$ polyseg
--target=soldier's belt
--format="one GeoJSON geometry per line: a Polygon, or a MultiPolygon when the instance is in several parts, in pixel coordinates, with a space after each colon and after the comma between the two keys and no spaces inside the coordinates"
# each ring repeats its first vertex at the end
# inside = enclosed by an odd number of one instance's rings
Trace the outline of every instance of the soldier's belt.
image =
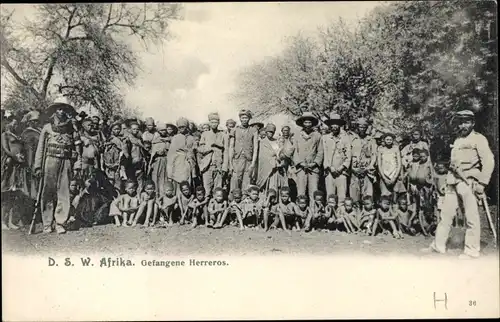
{"type": "Polygon", "coordinates": [[[47,155],[53,157],[57,158],[70,159],[76,159],[77,157],[77,153],[71,146],[56,144],[50,143],[48,144],[47,145],[47,155]]]}

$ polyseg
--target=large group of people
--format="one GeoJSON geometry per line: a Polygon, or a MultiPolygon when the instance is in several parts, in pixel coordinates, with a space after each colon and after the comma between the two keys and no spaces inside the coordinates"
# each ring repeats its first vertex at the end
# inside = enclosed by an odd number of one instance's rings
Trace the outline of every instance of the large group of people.
{"type": "Polygon", "coordinates": [[[54,103],[40,114],[36,111],[2,118],[2,196],[9,197],[10,203],[2,203],[2,229],[17,229],[39,211],[44,233],[64,233],[69,229],[107,223],[122,227],[141,225],[167,227],[178,224],[203,225],[215,229],[234,224],[241,229],[278,229],[289,232],[295,230],[327,230],[369,234],[388,233],[395,237],[435,232],[436,236],[430,250],[445,252],[446,238],[459,207],[458,199],[462,199],[467,230],[465,255],[474,257],[479,255],[479,216],[475,193],[483,193],[490,179],[494,165],[493,155],[484,136],[474,131],[474,114],[468,110],[457,112],[457,137],[449,160],[439,159],[431,161],[428,144],[417,129],[411,133],[411,142],[403,147],[398,144],[393,133],[374,132],[369,121],[361,116],[348,131],[341,116],[334,113],[326,120],[320,120],[307,111],[295,121],[300,130],[293,134],[290,126],[283,126],[278,132],[274,124],[251,123],[252,113],[246,109],[239,112],[239,124],[233,120],[227,120],[222,130],[218,113],[210,113],[205,124],[198,127],[186,118],[180,118],[174,123],[155,122],[151,117],[144,120],[115,118],[106,120],[77,113],[72,106],[64,103],[54,103]],[[24,208],[29,209],[27,217],[15,214],[24,208]],[[19,207],[29,199],[33,207],[19,207]]]}

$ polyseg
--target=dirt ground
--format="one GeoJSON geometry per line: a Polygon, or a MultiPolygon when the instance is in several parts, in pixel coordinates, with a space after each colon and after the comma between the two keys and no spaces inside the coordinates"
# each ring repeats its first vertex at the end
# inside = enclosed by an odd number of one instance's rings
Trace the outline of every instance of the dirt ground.
{"type": "MultiPolygon", "coordinates": [[[[25,231],[2,231],[2,251],[26,255],[49,254],[77,254],[108,253],[113,256],[138,255],[177,255],[200,254],[241,256],[246,255],[284,255],[303,254],[326,255],[342,253],[360,253],[376,255],[386,254],[391,256],[396,254],[421,256],[420,249],[429,245],[431,238],[422,236],[406,236],[401,240],[394,239],[389,235],[378,235],[374,237],[336,232],[315,231],[307,233],[294,231],[289,235],[282,231],[258,231],[251,229],[240,231],[235,227],[227,227],[217,230],[200,226],[193,230],[188,225],[182,226],[177,225],[167,228],[116,227],[112,224],[89,228],[84,228],[77,231],[70,231],[63,235],[38,233],[29,236],[25,231]]],[[[485,218],[483,218],[482,233],[482,253],[491,255],[499,253],[493,246],[493,239],[485,218]]],[[[447,256],[456,256],[461,253],[461,248],[451,245],[447,256]]],[[[37,232],[41,231],[40,225],[35,228],[37,232]]],[[[496,210],[492,214],[496,219],[496,210]]]]}

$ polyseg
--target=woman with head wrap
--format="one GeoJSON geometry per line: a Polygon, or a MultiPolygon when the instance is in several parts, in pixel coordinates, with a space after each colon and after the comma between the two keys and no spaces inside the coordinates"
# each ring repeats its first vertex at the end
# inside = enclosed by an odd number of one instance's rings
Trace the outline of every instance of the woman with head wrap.
{"type": "Polygon", "coordinates": [[[228,162],[228,137],[226,133],[218,129],[220,118],[218,113],[210,113],[208,116],[210,128],[209,130],[202,133],[197,151],[200,157],[199,167],[202,175],[203,184],[207,195],[211,195],[214,188],[222,188],[223,180],[227,172],[228,162]]]}
{"type": "Polygon", "coordinates": [[[24,146],[20,136],[18,136],[20,127],[17,119],[13,117],[6,120],[5,130],[1,135],[1,145],[2,149],[1,158],[2,173],[1,178],[1,182],[2,204],[2,229],[16,229],[20,228],[13,223],[14,210],[15,206],[21,205],[22,203],[16,205],[17,201],[21,195],[29,195],[26,175],[27,171],[24,146]],[[7,215],[4,219],[4,209],[7,215]]]}
{"type": "Polygon", "coordinates": [[[189,121],[184,118],[180,118],[177,123],[178,132],[172,139],[170,147],[167,153],[167,176],[172,182],[178,195],[180,192],[178,188],[179,183],[186,181],[191,184],[196,174],[196,160],[194,151],[195,145],[195,141],[193,136],[189,134],[189,121]]]}
{"type": "Polygon", "coordinates": [[[266,136],[265,138],[259,141],[257,168],[257,175],[256,184],[260,190],[264,190],[267,193],[271,188],[279,193],[280,189],[288,186],[288,180],[285,169],[286,159],[291,157],[292,149],[286,149],[284,138],[282,138],[281,142],[274,137],[276,130],[276,126],[270,122],[264,129],[266,136]]]}
{"type": "Polygon", "coordinates": [[[155,123],[153,118],[149,117],[145,119],[145,126],[146,128],[143,134],[142,133],[142,138],[143,142],[150,141],[151,143],[156,135],[157,131],[155,127],[155,123]]]}
{"type": "Polygon", "coordinates": [[[152,142],[151,158],[150,162],[151,180],[155,183],[156,193],[157,197],[163,197],[165,194],[165,189],[167,185],[168,181],[167,166],[167,156],[170,145],[172,140],[172,136],[168,134],[167,129],[167,125],[164,123],[159,123],[157,126],[157,134],[152,142]]]}

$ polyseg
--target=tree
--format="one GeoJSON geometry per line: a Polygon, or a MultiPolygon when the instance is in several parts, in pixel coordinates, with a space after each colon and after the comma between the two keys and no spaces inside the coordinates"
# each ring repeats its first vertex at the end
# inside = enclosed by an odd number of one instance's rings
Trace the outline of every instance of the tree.
{"type": "Polygon", "coordinates": [[[169,38],[169,25],[172,20],[181,18],[181,6],[177,4],[158,3],[146,4],[106,4],[94,3],[82,4],[73,4],[44,4],[36,6],[36,16],[20,24],[12,19],[12,12],[2,12],[0,30],[2,75],[7,79],[7,100],[21,102],[25,107],[42,109],[56,94],[62,94],[78,107],[91,106],[107,116],[119,111],[124,102],[119,90],[121,84],[132,85],[139,69],[137,57],[127,41],[129,36],[136,36],[147,49],[149,44],[158,44],[169,38]],[[38,104],[33,104],[34,99],[38,104]]]}

